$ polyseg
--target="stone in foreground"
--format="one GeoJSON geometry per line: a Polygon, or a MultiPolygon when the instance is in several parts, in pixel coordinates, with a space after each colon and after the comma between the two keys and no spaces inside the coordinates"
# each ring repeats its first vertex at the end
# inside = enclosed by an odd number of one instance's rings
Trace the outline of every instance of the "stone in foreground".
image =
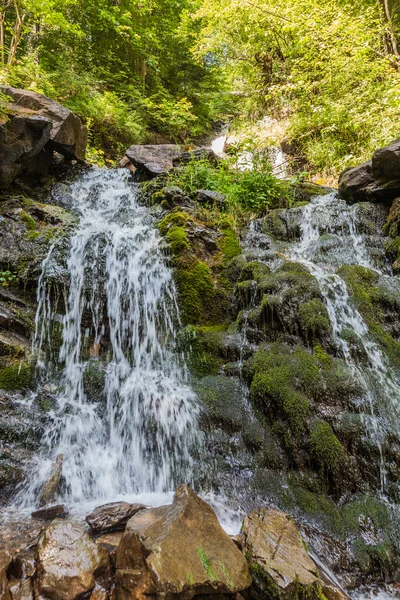
{"type": "Polygon", "coordinates": [[[177,489],[172,505],[141,511],[131,518],[127,525],[126,531],[117,550],[115,588],[115,600],[138,600],[148,596],[155,600],[167,598],[181,598],[187,600],[203,594],[234,594],[249,588],[252,581],[246,561],[243,555],[219,524],[214,512],[210,506],[204,502],[189,488],[183,485],[177,489]]]}
{"type": "Polygon", "coordinates": [[[180,146],[171,144],[161,144],[157,145],[133,145],[126,151],[126,155],[129,160],[136,168],[138,172],[143,178],[150,179],[166,173],[173,168],[173,159],[177,157],[181,152],[180,146]]]}
{"type": "Polygon", "coordinates": [[[87,534],[77,523],[55,519],[40,537],[37,550],[38,572],[38,588],[41,596],[55,600],[75,600],[94,589],[96,576],[105,571],[108,565],[107,551],[92,541],[87,534]]]}
{"type": "Polygon", "coordinates": [[[293,521],[288,515],[273,509],[257,509],[245,517],[242,530],[243,551],[248,559],[253,579],[251,594],[253,598],[275,597],[283,599],[290,598],[295,595],[299,598],[316,599],[321,597],[321,590],[328,599],[337,600],[347,598],[340,590],[321,581],[315,564],[310,557],[305,547],[303,540],[293,521]]]}
{"type": "Polygon", "coordinates": [[[137,504],[131,504],[124,502],[114,502],[98,507],[90,514],[84,518],[94,533],[123,530],[130,518],[140,511],[146,509],[145,505],[137,504]]]}

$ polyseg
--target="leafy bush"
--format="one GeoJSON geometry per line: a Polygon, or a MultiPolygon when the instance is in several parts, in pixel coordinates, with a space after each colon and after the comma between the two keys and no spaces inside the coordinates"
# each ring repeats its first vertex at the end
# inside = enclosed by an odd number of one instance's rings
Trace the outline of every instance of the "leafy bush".
{"type": "Polygon", "coordinates": [[[193,160],[183,167],[172,171],[168,177],[168,185],[180,187],[187,194],[192,194],[201,188],[222,193],[226,196],[230,212],[236,209],[257,213],[261,213],[268,209],[272,208],[289,206],[293,200],[293,195],[289,183],[275,177],[272,173],[269,161],[264,157],[253,164],[255,169],[242,171],[238,170],[235,158],[223,161],[216,167],[212,166],[207,160],[193,160]]]}

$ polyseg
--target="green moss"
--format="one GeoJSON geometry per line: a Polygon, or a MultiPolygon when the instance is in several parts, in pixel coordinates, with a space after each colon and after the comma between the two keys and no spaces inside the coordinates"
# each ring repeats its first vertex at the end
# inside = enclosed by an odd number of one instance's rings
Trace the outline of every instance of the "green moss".
{"type": "Polygon", "coordinates": [[[189,246],[185,229],[183,227],[173,226],[167,231],[166,238],[169,244],[171,251],[174,256],[178,255],[186,249],[190,247],[189,246]]]}
{"type": "Polygon", "coordinates": [[[263,220],[263,230],[274,238],[281,240],[287,240],[287,230],[285,225],[279,217],[281,213],[281,209],[277,209],[269,211],[263,220]]]}
{"type": "Polygon", "coordinates": [[[306,335],[311,335],[312,340],[316,334],[329,334],[331,331],[331,325],[326,307],[323,302],[317,299],[313,299],[300,305],[298,314],[301,326],[306,335]]]}
{"type": "Polygon", "coordinates": [[[213,569],[210,560],[207,556],[205,552],[199,547],[196,549],[201,563],[207,574],[207,575],[211,582],[218,581],[218,578],[213,569]]]}
{"type": "Polygon", "coordinates": [[[41,236],[41,232],[39,231],[29,231],[23,236],[29,241],[34,241],[37,239],[41,236]]]}
{"type": "Polygon", "coordinates": [[[180,332],[178,340],[179,347],[186,355],[189,368],[192,374],[196,376],[215,375],[219,373],[224,362],[223,358],[225,333],[225,328],[222,326],[211,326],[195,327],[189,324],[180,332]]]}
{"type": "Polygon", "coordinates": [[[264,263],[256,261],[251,262],[243,264],[241,269],[240,278],[241,281],[248,280],[259,280],[262,276],[270,274],[270,268],[264,263]]]}
{"type": "Polygon", "coordinates": [[[25,211],[21,211],[20,215],[21,219],[24,223],[26,225],[27,229],[33,231],[37,229],[37,224],[33,217],[26,212],[25,211]]]}
{"type": "Polygon", "coordinates": [[[178,210],[175,210],[167,215],[159,224],[160,233],[164,236],[166,235],[171,227],[184,227],[187,223],[190,218],[186,212],[178,210]]]}
{"type": "Polygon", "coordinates": [[[16,363],[0,369],[0,389],[7,391],[17,391],[25,389],[30,389],[32,385],[32,370],[30,366],[25,363],[16,363]]]}
{"type": "Polygon", "coordinates": [[[220,242],[220,246],[225,258],[227,259],[231,259],[241,254],[242,250],[240,243],[232,227],[228,225],[222,228],[222,239],[220,242]]]}
{"type": "Polygon", "coordinates": [[[185,324],[197,324],[203,321],[210,321],[215,313],[214,296],[214,285],[211,274],[210,268],[203,262],[197,261],[194,265],[188,268],[180,265],[175,272],[175,277],[179,298],[179,302],[182,313],[182,319],[185,324]]]}
{"type": "Polygon", "coordinates": [[[345,458],[345,453],[344,448],[334,433],[328,422],[322,420],[316,423],[311,430],[310,441],[311,452],[321,469],[326,472],[336,475],[339,471],[341,465],[342,465],[345,458]]]}
{"type": "Polygon", "coordinates": [[[379,274],[373,270],[358,266],[343,266],[338,272],[345,281],[353,301],[365,320],[374,339],[383,349],[393,364],[400,368],[400,344],[385,328],[385,310],[389,309],[399,311],[400,309],[400,301],[396,294],[390,293],[389,291],[379,287],[379,274]]]}

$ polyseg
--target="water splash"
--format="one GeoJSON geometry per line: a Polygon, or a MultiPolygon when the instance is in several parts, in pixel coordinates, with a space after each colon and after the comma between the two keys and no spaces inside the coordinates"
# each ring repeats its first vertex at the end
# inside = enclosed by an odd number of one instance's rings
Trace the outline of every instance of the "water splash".
{"type": "MultiPolygon", "coordinates": [[[[80,223],[71,239],[67,268],[69,278],[65,296],[65,314],[63,318],[62,341],[58,359],[62,367],[62,376],[43,442],[43,449],[29,486],[21,495],[26,503],[32,503],[45,479],[52,461],[59,454],[63,454],[64,502],[80,502],[90,499],[110,499],[125,494],[169,491],[182,481],[191,482],[191,448],[197,436],[197,408],[195,396],[185,382],[185,369],[174,353],[174,331],[179,319],[172,276],[160,249],[160,238],[147,209],[138,203],[138,188],[129,181],[129,174],[123,170],[108,171],[93,169],[84,174],[72,187],[73,208],[80,216],[80,223]],[[93,373],[104,381],[95,397],[87,392],[85,381],[93,373]]],[[[50,265],[56,248],[52,247],[44,263],[38,289],[35,342],[43,381],[55,370],[43,353],[52,331],[49,325],[56,316],[52,287],[50,265]]]]}

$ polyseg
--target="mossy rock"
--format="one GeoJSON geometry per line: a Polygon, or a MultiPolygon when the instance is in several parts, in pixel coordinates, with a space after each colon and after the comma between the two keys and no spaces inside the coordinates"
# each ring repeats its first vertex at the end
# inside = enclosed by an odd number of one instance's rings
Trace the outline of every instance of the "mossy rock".
{"type": "Polygon", "coordinates": [[[184,353],[186,357],[189,369],[193,375],[200,377],[207,375],[217,375],[220,371],[224,362],[224,346],[226,330],[224,326],[202,326],[196,327],[188,324],[179,334],[178,339],[178,346],[184,353]]]}
{"type": "Polygon", "coordinates": [[[361,314],[369,328],[370,336],[382,349],[394,366],[400,369],[400,344],[394,336],[398,329],[398,315],[400,311],[400,299],[397,293],[386,288],[381,283],[379,274],[375,271],[361,266],[347,266],[339,268],[338,274],[345,280],[347,287],[356,307],[361,314]]]}
{"type": "Polygon", "coordinates": [[[325,421],[321,420],[314,424],[311,430],[310,437],[310,443],[311,453],[317,462],[321,470],[336,477],[338,475],[340,468],[345,463],[345,451],[343,446],[333,431],[331,426],[325,421]]]}
{"type": "Polygon", "coordinates": [[[31,389],[33,382],[32,371],[32,367],[26,363],[15,363],[0,369],[0,389],[11,392],[23,390],[27,389],[31,389]]]}

